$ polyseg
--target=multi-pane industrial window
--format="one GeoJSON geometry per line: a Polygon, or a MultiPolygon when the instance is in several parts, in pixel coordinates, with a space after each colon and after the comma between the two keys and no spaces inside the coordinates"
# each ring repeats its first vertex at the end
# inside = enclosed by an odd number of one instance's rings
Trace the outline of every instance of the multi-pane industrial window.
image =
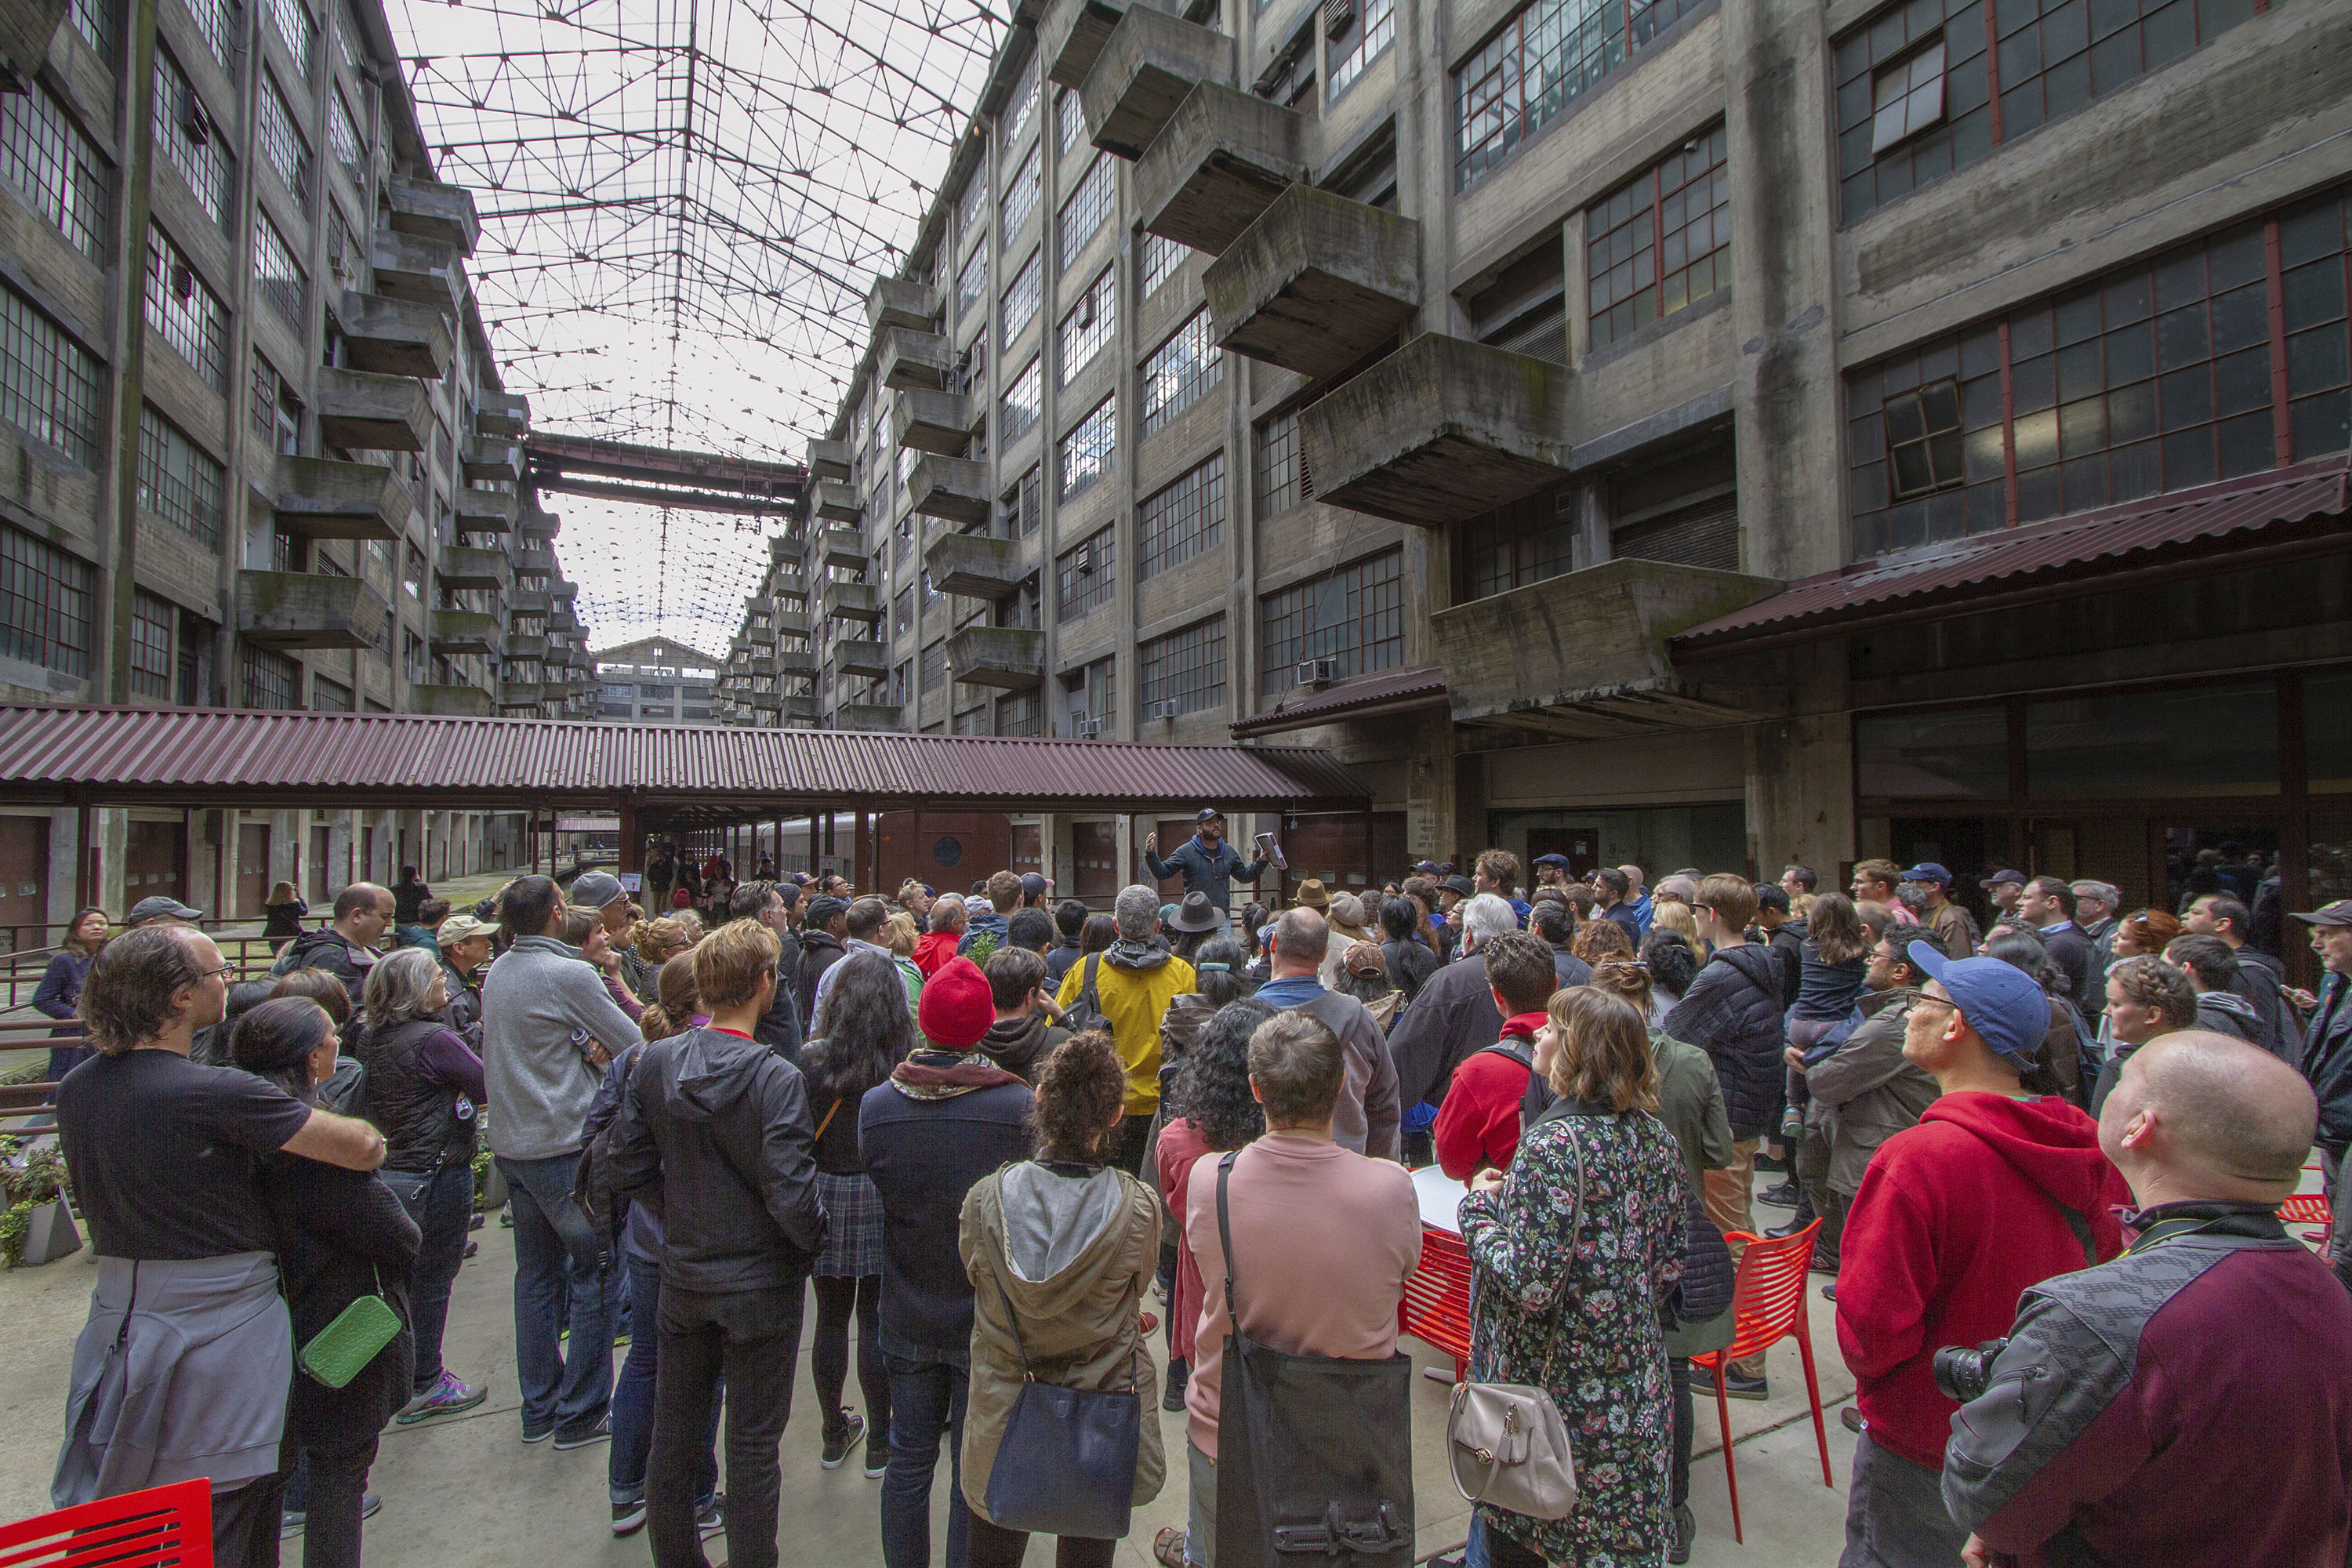
{"type": "Polygon", "coordinates": [[[1262,598],[1260,605],[1263,694],[1272,696],[1301,684],[1297,668],[1302,661],[1331,659],[1334,679],[1402,665],[1404,651],[1402,551],[1397,546],[1262,598]]]}
{"type": "Polygon", "coordinates": [[[0,652],[21,661],[71,675],[86,675],[90,668],[93,569],[87,563],[35,536],[0,522],[0,652]]]}
{"type": "Polygon", "coordinates": [[[1720,123],[1601,200],[1586,214],[1587,268],[1591,347],[1601,347],[1730,285],[1727,132],[1720,123]]]}
{"type": "Polygon", "coordinates": [[[1003,145],[1009,148],[1013,145],[1025,132],[1034,118],[1040,98],[1040,54],[1033,51],[1017,81],[1005,111],[1003,145]]]}
{"type": "Polygon", "coordinates": [[[1025,538],[1036,531],[1042,518],[1042,489],[1040,467],[1033,465],[1001,499],[1003,536],[1012,539],[1025,538]]]}
{"type": "Polygon", "coordinates": [[[191,83],[166,49],[156,51],[152,117],[157,142],[165,157],[182,175],[205,212],[226,228],[232,223],[235,164],[225,145],[226,138],[198,100],[191,83]]]}
{"type": "Polygon", "coordinates": [[[1109,601],[1116,585],[1116,552],[1115,529],[1108,526],[1056,557],[1057,624],[1076,620],[1109,601]]]}
{"type": "Polygon", "coordinates": [[[1066,387],[1108,343],[1116,329],[1117,312],[1116,269],[1108,266],[1061,321],[1058,331],[1059,385],[1066,387]]]}
{"type": "Polygon", "coordinates": [[[1460,601],[1467,602],[1559,575],[1571,570],[1575,521],[1572,511],[1575,489],[1567,487],[1511,503],[1461,526],[1459,546],[1460,601]]]}
{"type": "Polygon", "coordinates": [[[946,682],[946,662],[943,640],[935,640],[922,648],[919,657],[919,679],[920,689],[927,692],[937,689],[946,682]]]}
{"type": "Polygon", "coordinates": [[[1224,354],[1211,342],[1209,319],[1204,309],[1196,312],[1149,358],[1142,368],[1142,434],[1147,437],[1165,426],[1222,379],[1224,354]]]}
{"type": "Polygon", "coordinates": [[[1333,60],[1329,68],[1331,96],[1338,97],[1388,46],[1394,37],[1394,0],[1362,0],[1361,17],[1339,58],[1333,60]]]}
{"type": "Polygon", "coordinates": [[[1066,503],[1084,492],[1111,469],[1115,460],[1116,424],[1116,395],[1105,401],[1063,437],[1058,454],[1058,500],[1066,503]]]}
{"type": "Polygon", "coordinates": [[[1254,485],[1255,516],[1261,521],[1312,498],[1313,489],[1299,441],[1296,410],[1270,417],[1256,427],[1254,485]]]}
{"type": "Polygon", "coordinates": [[[1032,254],[1003,295],[1002,343],[1008,348],[1018,334],[1036,314],[1042,296],[1043,251],[1041,247],[1032,254]]]}
{"type": "Polygon", "coordinates": [[[1145,500],[1138,511],[1139,580],[1146,580],[1205,551],[1220,542],[1224,516],[1224,455],[1220,450],[1145,500]]]}
{"type": "Polygon", "coordinates": [[[231,70],[236,10],[235,0],[187,0],[186,8],[194,22],[196,29],[223,69],[231,70]]]}
{"type": "Polygon", "coordinates": [[[1024,435],[1036,423],[1042,405],[1042,358],[1033,360],[1008,385],[1003,396],[1000,422],[1002,443],[1008,444],[1024,435]]]}
{"type": "Polygon", "coordinates": [[[1062,678],[1066,735],[1096,738],[1110,735],[1116,724],[1116,658],[1107,657],[1092,662],[1075,673],[1062,678]]]}
{"type": "Polygon", "coordinates": [[[296,64],[307,74],[317,35],[317,26],[305,0],[268,0],[268,11],[275,29],[296,64]]]}
{"type": "Polygon", "coordinates": [[[955,317],[960,322],[978,302],[983,300],[988,289],[987,252],[984,247],[973,253],[958,276],[955,317]]]}
{"type": "Polygon", "coordinates": [[[1067,268],[1109,216],[1116,186],[1113,157],[1107,153],[1098,154],[1061,209],[1058,223],[1059,267],[1067,268]]]}
{"type": "Polygon", "coordinates": [[[173,628],[176,616],[173,605],[143,590],[133,589],[130,667],[132,695],[169,701],[173,696],[173,628]]]}
{"type": "Polygon", "coordinates": [[[1858,558],[2204,484],[2345,449],[2352,405],[2352,341],[2347,338],[2347,192],[2341,190],[2104,278],[1870,367],[1848,379],[1851,497],[1858,558]]]}
{"type": "Polygon", "coordinates": [[[1008,247],[1019,235],[1036,207],[1041,193],[1042,150],[1033,146],[1014,174],[1003,195],[1000,242],[1008,247]]]}
{"type": "Polygon", "coordinates": [[[999,697],[994,709],[994,733],[1001,737],[1038,737],[1041,732],[1042,704],[1034,690],[999,697]]]}
{"type": "Polygon", "coordinates": [[[982,229],[982,218],[987,202],[988,182],[985,161],[976,169],[959,196],[957,205],[959,244],[970,244],[982,229]]]}
{"type": "Polygon", "coordinates": [[[307,299],[307,281],[284,238],[267,216],[256,213],[254,226],[254,261],[257,279],[264,295],[289,327],[299,335],[303,332],[307,299]]]}
{"type": "Polygon", "coordinates": [[[110,169],[96,147],[42,84],[33,79],[25,91],[0,97],[0,174],[34,209],[56,225],[77,249],[94,261],[102,261],[110,226],[110,169]]]}
{"type": "Polygon", "coordinates": [[[901,590],[896,595],[893,604],[892,624],[895,634],[903,636],[911,631],[914,621],[914,589],[909,586],[901,590]]]}
{"type": "Polygon", "coordinates": [[[116,29],[114,0],[69,0],[68,21],[110,68],[115,63],[116,29]]]}
{"type": "Polygon", "coordinates": [[[151,406],[142,406],[141,418],[139,503],[209,547],[217,547],[221,528],[225,469],[151,406]]]}
{"type": "Polygon", "coordinates": [[[217,392],[227,391],[228,321],[225,306],[196,275],[188,258],[161,228],[151,226],[144,286],[145,320],[217,392]]]}
{"type": "Polygon", "coordinates": [[[1455,167],[1458,188],[1470,189],[1516,148],[1560,116],[1583,94],[1633,60],[1667,26],[1703,0],[1533,0],[1454,73],[1455,167]]]}
{"type": "Polygon", "coordinates": [[[290,710],[298,707],[300,668],[292,659],[272,650],[247,645],[243,651],[243,706],[249,709],[272,710],[290,710]]]}
{"type": "Polygon", "coordinates": [[[1067,153],[1076,142],[1084,128],[1082,108],[1078,92],[1075,89],[1059,89],[1056,101],[1057,110],[1057,145],[1060,153],[1067,153]]]}
{"type": "Polygon", "coordinates": [[[1140,295],[1148,299],[1181,269],[1189,253],[1189,248],[1180,243],[1157,235],[1146,233],[1142,237],[1140,264],[1140,295]]]}
{"type": "Polygon", "coordinates": [[[296,127],[293,112],[275,82],[265,75],[257,115],[257,141],[264,156],[297,201],[307,208],[310,182],[310,150],[296,127]]]}
{"type": "Polygon", "coordinates": [[[338,88],[330,93],[329,132],[331,153],[354,184],[364,184],[365,157],[356,121],[338,88]]]}
{"type": "Polygon", "coordinates": [[[99,419],[99,368],[93,357],[15,289],[0,284],[0,418],[26,435],[57,448],[86,468],[96,468],[99,419]]]}
{"type": "Polygon", "coordinates": [[[1144,718],[1160,716],[1161,704],[1173,703],[1176,714],[1222,707],[1226,700],[1226,626],[1223,616],[1139,645],[1139,699],[1144,718]]]}
{"type": "Polygon", "coordinates": [[[1834,61],[1843,216],[1848,223],[2042,125],[2161,68],[2253,14],[2257,0],[1912,0],[1890,8],[1837,43],[1834,61]]]}

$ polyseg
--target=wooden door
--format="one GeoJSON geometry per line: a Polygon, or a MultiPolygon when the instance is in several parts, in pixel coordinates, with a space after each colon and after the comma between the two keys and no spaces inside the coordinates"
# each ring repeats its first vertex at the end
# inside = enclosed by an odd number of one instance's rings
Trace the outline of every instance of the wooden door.
{"type": "Polygon", "coordinates": [[[240,824],[238,833],[234,919],[255,920],[264,919],[266,900],[270,885],[269,874],[271,829],[265,824],[240,824]]]}
{"type": "Polygon", "coordinates": [[[1019,824],[1012,826],[1010,841],[1010,868],[1017,874],[1036,873],[1042,875],[1045,874],[1043,853],[1041,826],[1036,824],[1019,824]]]}
{"type": "Polygon", "coordinates": [[[329,860],[331,851],[332,830],[329,826],[313,825],[310,830],[307,902],[323,910],[331,898],[329,860]]]}
{"type": "Polygon", "coordinates": [[[132,820],[127,824],[124,858],[123,897],[126,907],[150,896],[169,896],[200,908],[183,885],[185,858],[185,830],[184,823],[132,820]]]}
{"type": "Polygon", "coordinates": [[[1092,907],[1108,910],[1118,890],[1116,824],[1107,821],[1073,823],[1072,833],[1075,869],[1074,895],[1092,907]]]}
{"type": "Polygon", "coordinates": [[[0,951],[36,950],[48,945],[42,927],[47,916],[50,820],[47,816],[0,816],[0,951]]]}
{"type": "Polygon", "coordinates": [[[1568,858],[1571,880],[1586,880],[1599,868],[1597,830],[1587,827],[1529,829],[1528,836],[1528,865],[1521,868],[1528,884],[1534,884],[1533,860],[1538,857],[1556,853],[1568,858]]]}
{"type": "MultiPolygon", "coordinates": [[[[1354,813],[1304,816],[1276,836],[1289,867],[1279,873],[1271,865],[1257,885],[1260,902],[1276,899],[1286,907],[1300,882],[1310,878],[1323,881],[1327,893],[1361,892],[1403,878],[1408,862],[1405,858],[1405,813],[1371,813],[1368,862],[1365,816],[1354,813]]],[[[1236,846],[1254,857],[1255,845],[1236,846]]],[[[1237,902],[1244,897],[1237,887],[1237,902]]]]}
{"type": "Polygon", "coordinates": [[[877,864],[882,890],[893,894],[908,877],[943,891],[965,892],[973,882],[1006,867],[1011,859],[1011,829],[1008,818],[1000,813],[928,812],[881,813],[877,819],[877,864]]]}
{"type": "MultiPolygon", "coordinates": [[[[1163,862],[1193,835],[1196,824],[1190,818],[1160,819],[1149,828],[1157,833],[1158,853],[1163,862]]],[[[1163,901],[1181,900],[1184,887],[1182,876],[1179,874],[1160,880],[1156,885],[1163,901]]],[[[1139,831],[1136,847],[1135,862],[1139,868],[1139,878],[1149,876],[1149,869],[1143,860],[1142,835],[1139,831]]],[[[1144,826],[1139,820],[1137,826],[1141,829],[1144,826]]],[[[1239,846],[1244,852],[1248,846],[1239,846]]]]}

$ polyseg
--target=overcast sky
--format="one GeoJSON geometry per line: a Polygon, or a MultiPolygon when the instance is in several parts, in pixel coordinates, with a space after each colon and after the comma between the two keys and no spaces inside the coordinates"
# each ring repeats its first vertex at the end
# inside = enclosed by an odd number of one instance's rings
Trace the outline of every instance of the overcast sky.
{"type": "MultiPolygon", "coordinates": [[[[969,116],[1003,23],[982,0],[388,0],[439,178],[472,187],[483,231],[470,270],[508,389],[529,395],[537,428],[761,458],[798,460],[829,423],[867,335],[862,303],[873,275],[898,268],[969,116]]],[[[556,548],[597,647],[658,633],[722,654],[765,563],[773,521],[548,498],[564,522],[556,548]]]]}

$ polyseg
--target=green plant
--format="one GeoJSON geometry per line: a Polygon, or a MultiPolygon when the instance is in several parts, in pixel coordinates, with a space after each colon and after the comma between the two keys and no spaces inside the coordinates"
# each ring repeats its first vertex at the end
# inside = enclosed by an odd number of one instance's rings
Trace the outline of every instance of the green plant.
{"type": "Polygon", "coordinates": [[[0,1215],[0,1262],[13,1268],[21,1265],[30,1214],[40,1205],[69,1194],[68,1176],[62,1154],[54,1143],[47,1144],[26,1155],[22,1137],[0,1134],[0,1193],[8,1206],[0,1215]]]}
{"type": "Polygon", "coordinates": [[[479,1147],[470,1162],[473,1183],[473,1201],[475,1209],[479,1212],[487,1207],[486,1197],[487,1184],[493,1156],[488,1147],[479,1147]]]}

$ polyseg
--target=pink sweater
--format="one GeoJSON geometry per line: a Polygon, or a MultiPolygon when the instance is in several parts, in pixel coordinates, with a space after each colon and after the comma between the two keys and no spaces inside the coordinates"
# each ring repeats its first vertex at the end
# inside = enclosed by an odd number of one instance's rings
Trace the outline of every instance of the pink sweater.
{"type": "MultiPolygon", "coordinates": [[[[1417,1266],[1422,1244],[1419,1208],[1410,1174],[1398,1163],[1356,1153],[1326,1141],[1294,1133],[1269,1132],[1240,1152],[1230,1179],[1228,1198],[1234,1245],[1240,1268],[1237,1296],[1244,1331],[1253,1341],[1285,1352],[1356,1359],[1385,1358],[1396,1350],[1398,1310],[1405,1280],[1417,1266]]],[[[1190,1441],[1213,1461],[1216,1458],[1222,1351],[1230,1328],[1224,1289],[1226,1268],[1217,1223],[1217,1154],[1196,1163],[1185,1198],[1185,1243],[1199,1268],[1203,1290],[1188,1401],[1190,1441]]]]}

